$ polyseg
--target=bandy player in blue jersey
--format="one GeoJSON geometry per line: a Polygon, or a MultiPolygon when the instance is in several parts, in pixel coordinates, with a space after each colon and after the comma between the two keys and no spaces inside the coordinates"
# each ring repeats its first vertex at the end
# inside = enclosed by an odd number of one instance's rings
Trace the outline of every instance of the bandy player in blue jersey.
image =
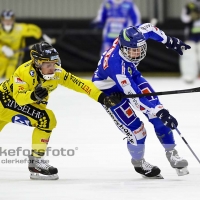
{"type": "MultiPolygon", "coordinates": [[[[137,69],[137,67],[142,59],[146,56],[147,47],[146,40],[151,39],[164,44],[167,48],[172,49],[182,55],[184,50],[190,49],[190,46],[184,43],[177,38],[166,36],[164,32],[149,23],[146,23],[136,27],[131,26],[122,30],[114,42],[112,47],[108,51],[104,52],[98,64],[98,68],[95,72],[92,80],[97,87],[108,95],[112,94],[120,99],[123,94],[131,94],[150,93],[155,91],[137,69]]],[[[109,109],[105,108],[107,112],[111,117],[121,132],[123,132],[127,137],[127,147],[132,157],[131,161],[136,171],[145,177],[158,178],[163,178],[160,173],[161,170],[156,166],[150,164],[144,159],[145,141],[147,133],[144,124],[136,115],[134,109],[139,110],[148,118],[149,122],[153,125],[157,136],[165,150],[167,158],[172,167],[176,169],[176,171],[179,176],[188,174],[189,173],[187,169],[188,163],[185,159],[181,158],[175,148],[176,145],[174,139],[172,130],[179,125],[177,121],[163,106],[156,95],[150,97],[146,97],[123,99],[121,103],[109,109]]]]}
{"type": "Polygon", "coordinates": [[[141,19],[140,12],[138,8],[133,2],[132,0],[104,0],[101,5],[98,11],[97,17],[93,20],[93,24],[94,26],[99,28],[103,28],[102,42],[101,53],[102,55],[102,53],[110,48],[116,37],[118,37],[120,31],[124,28],[133,25],[140,25],[141,23],[141,19]]]}

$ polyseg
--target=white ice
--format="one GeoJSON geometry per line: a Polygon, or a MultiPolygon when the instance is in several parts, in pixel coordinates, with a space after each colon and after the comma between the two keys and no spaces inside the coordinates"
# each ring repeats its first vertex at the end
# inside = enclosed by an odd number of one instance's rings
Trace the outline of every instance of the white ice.
{"type": "MultiPolygon", "coordinates": [[[[0,200],[13,199],[18,200],[56,200],[121,200],[133,199],[144,200],[156,200],[154,199],[167,200],[188,199],[195,200],[199,199],[200,193],[200,165],[175,130],[174,133],[178,149],[179,155],[188,160],[190,174],[182,177],[178,177],[174,169],[171,168],[165,156],[164,150],[156,137],[152,126],[140,112],[136,112],[144,123],[147,131],[146,148],[145,158],[150,163],[158,166],[162,170],[163,180],[146,180],[136,173],[130,161],[131,159],[126,147],[126,142],[123,135],[114,124],[111,119],[99,104],[85,95],[80,94],[63,87],[59,87],[56,91],[52,93],[48,107],[54,111],[58,121],[57,128],[53,131],[49,145],[54,149],[72,149],[76,152],[74,156],[47,156],[51,164],[59,169],[59,175],[60,179],[56,181],[34,181],[29,179],[29,172],[27,168],[27,164],[11,163],[13,164],[2,163],[5,158],[11,160],[16,158],[22,160],[27,157],[22,155],[16,156],[0,156],[0,200]]],[[[200,93],[190,93],[186,94],[160,96],[160,99],[163,104],[177,119],[179,123],[179,129],[196,154],[200,157],[200,93]]],[[[21,126],[9,123],[0,134],[0,146],[2,149],[30,148],[31,142],[32,128],[25,126],[21,126]]],[[[200,80],[197,80],[194,84],[188,85],[178,78],[147,78],[156,91],[162,91],[184,89],[200,86],[200,80]]]]}

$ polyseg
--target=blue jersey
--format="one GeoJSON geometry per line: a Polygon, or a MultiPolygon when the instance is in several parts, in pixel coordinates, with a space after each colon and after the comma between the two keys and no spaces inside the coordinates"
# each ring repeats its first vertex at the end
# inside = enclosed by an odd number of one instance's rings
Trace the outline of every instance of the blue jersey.
{"type": "Polygon", "coordinates": [[[140,14],[139,10],[136,5],[131,1],[133,0],[122,0],[121,3],[116,3],[115,0],[105,0],[101,5],[100,9],[99,9],[97,17],[94,19],[93,23],[100,27],[104,27],[103,32],[103,38],[113,39],[117,37],[118,37],[120,31],[124,28],[131,25],[139,25],[141,22],[140,14]]]}
{"type": "MultiPolygon", "coordinates": [[[[112,47],[108,51],[104,52],[98,64],[98,67],[94,74],[93,79],[94,84],[101,90],[110,95],[113,92],[122,92],[125,94],[137,94],[141,93],[152,92],[153,90],[137,69],[136,65],[125,58],[122,53],[119,46],[118,37],[114,42],[112,47]]],[[[137,109],[142,111],[143,113],[150,114],[155,114],[159,110],[161,106],[159,101],[157,97],[145,97],[130,99],[131,104],[137,109]]],[[[137,26],[138,30],[142,32],[146,40],[151,39],[155,40],[159,42],[166,43],[167,37],[164,32],[148,23],[137,26]]]]}

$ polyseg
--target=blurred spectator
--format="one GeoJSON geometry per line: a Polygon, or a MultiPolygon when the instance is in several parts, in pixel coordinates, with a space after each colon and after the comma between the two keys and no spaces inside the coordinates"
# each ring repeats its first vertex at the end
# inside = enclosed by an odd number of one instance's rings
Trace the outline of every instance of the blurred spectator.
{"type": "Polygon", "coordinates": [[[1,14],[0,35],[0,61],[1,59],[0,66],[0,77],[1,79],[4,75],[8,79],[13,74],[17,66],[19,66],[21,63],[24,55],[24,51],[27,50],[25,40],[26,37],[34,37],[35,39],[39,39],[42,37],[46,42],[51,43],[54,41],[45,34],[42,35],[42,30],[37,26],[33,24],[17,23],[15,21],[15,15],[13,11],[11,10],[3,10],[1,14]]]}
{"type": "Polygon", "coordinates": [[[183,80],[189,83],[193,83],[198,76],[199,72],[200,60],[200,0],[194,0],[184,5],[186,6],[182,9],[181,18],[182,22],[186,25],[185,30],[185,39],[187,44],[191,46],[191,50],[190,51],[186,51],[180,58],[180,69],[183,80]]]}
{"type": "Polygon", "coordinates": [[[103,36],[102,41],[101,54],[112,46],[112,44],[116,38],[117,37],[118,37],[120,31],[124,28],[131,25],[137,25],[141,24],[141,19],[140,12],[137,6],[134,4],[132,0],[104,0],[101,5],[99,9],[97,17],[92,22],[95,28],[103,28],[103,36]]]}

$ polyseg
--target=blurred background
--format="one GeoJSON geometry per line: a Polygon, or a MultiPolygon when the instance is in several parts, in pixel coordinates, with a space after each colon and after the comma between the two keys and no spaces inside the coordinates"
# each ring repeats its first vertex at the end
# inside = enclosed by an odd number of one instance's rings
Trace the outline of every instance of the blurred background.
{"type": "MultiPolygon", "coordinates": [[[[56,38],[56,42],[54,45],[60,54],[62,63],[62,67],[71,72],[83,72],[92,73],[96,69],[98,61],[100,57],[100,52],[102,40],[102,29],[95,28],[91,26],[91,22],[96,16],[102,2],[102,0],[22,0],[0,0],[0,5],[1,9],[12,9],[15,14],[16,22],[31,23],[38,25],[42,29],[43,33],[47,34],[49,37],[56,38]]],[[[184,25],[180,18],[182,8],[189,2],[186,0],[134,0],[134,2],[140,11],[142,23],[149,22],[153,19],[157,20],[156,26],[163,30],[167,35],[177,37],[184,40],[184,25]]],[[[146,58],[141,63],[138,68],[142,72],[152,75],[163,75],[178,76],[180,75],[179,62],[179,55],[171,50],[167,50],[164,45],[150,40],[148,43],[148,49],[146,58]]],[[[37,40],[33,38],[26,38],[27,45],[35,43],[37,40]]],[[[30,60],[29,52],[25,53],[24,61],[30,60]]]]}

